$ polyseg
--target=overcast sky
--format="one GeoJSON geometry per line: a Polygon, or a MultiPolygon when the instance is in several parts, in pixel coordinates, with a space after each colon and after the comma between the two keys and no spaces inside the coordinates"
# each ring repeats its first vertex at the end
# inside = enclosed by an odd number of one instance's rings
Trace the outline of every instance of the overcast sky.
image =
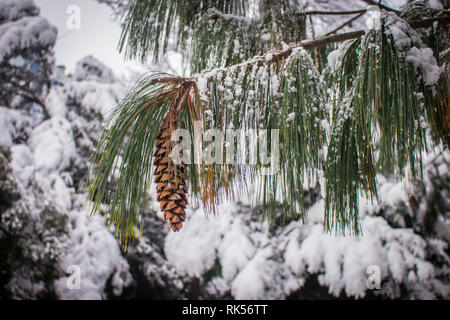
{"type": "Polygon", "coordinates": [[[115,73],[125,75],[130,68],[136,71],[140,69],[138,64],[133,62],[124,62],[122,55],[118,53],[117,46],[120,35],[120,27],[118,23],[113,21],[112,11],[108,6],[100,4],[92,0],[34,0],[37,5],[41,8],[41,15],[48,19],[51,23],[57,27],[59,32],[57,42],[55,47],[56,63],[66,65],[68,72],[72,72],[76,62],[85,56],[91,54],[113,69],[115,73]],[[68,8],[75,5],[79,7],[80,11],[80,29],[69,29],[66,22],[74,15],[67,12],[68,8]]]}

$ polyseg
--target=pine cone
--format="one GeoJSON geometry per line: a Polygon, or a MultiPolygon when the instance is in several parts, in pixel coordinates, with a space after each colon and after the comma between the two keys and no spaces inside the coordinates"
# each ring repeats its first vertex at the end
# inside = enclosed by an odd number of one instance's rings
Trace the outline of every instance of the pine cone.
{"type": "MultiPolygon", "coordinates": [[[[163,120],[156,139],[156,148],[154,154],[154,163],[155,169],[154,173],[157,192],[157,200],[160,204],[160,208],[163,213],[164,219],[170,222],[169,225],[174,232],[179,231],[182,227],[182,223],[186,219],[185,209],[188,203],[186,195],[188,190],[186,182],[185,166],[182,164],[174,164],[170,156],[173,147],[177,142],[171,140],[171,136],[176,124],[178,118],[177,113],[169,111],[163,120]]],[[[182,154],[182,150],[180,150],[180,158],[182,154]]]]}

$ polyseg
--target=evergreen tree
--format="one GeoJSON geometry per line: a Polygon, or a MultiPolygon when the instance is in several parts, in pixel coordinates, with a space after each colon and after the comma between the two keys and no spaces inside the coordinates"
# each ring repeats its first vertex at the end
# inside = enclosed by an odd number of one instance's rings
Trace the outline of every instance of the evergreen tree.
{"type": "Polygon", "coordinates": [[[113,235],[108,231],[101,216],[91,221],[87,211],[82,209],[83,203],[75,195],[75,189],[86,172],[86,163],[102,120],[102,114],[107,112],[107,108],[116,105],[124,95],[125,86],[117,80],[112,71],[89,55],[77,64],[73,80],[61,74],[58,79],[52,74],[54,57],[52,52],[58,30],[39,14],[39,9],[32,0],[0,0],[0,94],[1,98],[0,107],[0,299],[99,298],[105,295],[107,282],[112,295],[118,295],[129,282],[128,265],[123,257],[113,235]],[[85,290],[69,290],[66,272],[71,265],[79,265],[85,276],[80,281],[85,290]],[[91,255],[96,256],[92,262],[91,255]]]}
{"type": "MultiPolygon", "coordinates": [[[[16,1],[6,0],[0,2],[0,161],[0,298],[55,298],[53,280],[63,274],[58,261],[66,248],[68,230],[67,225],[68,220],[57,205],[48,203],[45,188],[45,184],[39,175],[32,176],[23,169],[21,177],[29,175],[29,179],[26,184],[13,174],[13,160],[20,158],[24,165],[31,157],[24,146],[36,126],[48,115],[44,101],[50,80],[53,63],[52,49],[56,40],[57,29],[50,25],[47,20],[39,16],[39,8],[31,1],[16,1]],[[18,146],[13,153],[12,146],[18,146]]],[[[47,185],[57,185],[61,181],[49,174],[47,185]]],[[[35,130],[36,134],[42,133],[42,127],[35,130]]]]}
{"type": "MultiPolygon", "coordinates": [[[[304,185],[320,187],[325,203],[325,230],[343,233],[360,231],[358,201],[360,193],[375,201],[379,198],[379,173],[389,178],[420,180],[423,174],[423,153],[433,149],[447,149],[449,144],[448,71],[448,9],[434,9],[425,2],[413,1],[396,10],[382,4],[347,12],[306,11],[300,1],[243,0],[153,1],[131,0],[123,8],[122,35],[119,47],[126,57],[146,61],[149,57],[156,61],[166,53],[169,41],[176,43],[178,49],[187,52],[191,77],[180,77],[160,73],[144,77],[112,113],[94,154],[95,165],[87,180],[94,214],[106,200],[110,209],[110,220],[126,247],[128,239],[142,232],[140,213],[145,206],[154,171],[158,200],[165,217],[176,232],[184,220],[185,194],[188,188],[193,200],[200,199],[205,208],[212,210],[224,199],[232,199],[253,184],[255,204],[260,203],[264,216],[275,220],[277,205],[281,206],[283,217],[299,217],[305,220],[304,185]],[[229,128],[255,132],[260,150],[265,137],[269,146],[279,141],[279,172],[266,175],[267,166],[259,157],[254,161],[251,152],[252,142],[244,143],[245,155],[242,165],[223,161],[208,163],[204,156],[200,162],[196,158],[198,149],[211,156],[214,152],[208,149],[211,140],[198,140],[195,132],[199,123],[202,130],[217,129],[221,132],[214,138],[226,141],[229,128]],[[311,15],[367,15],[365,30],[338,33],[356,18],[353,18],[318,39],[304,39],[314,28],[311,15]],[[189,134],[176,142],[168,138],[178,128],[186,128],[189,134]],[[176,163],[170,154],[177,145],[180,155],[187,154],[182,164],[176,163]],[[116,188],[112,194],[107,193],[107,185],[117,172],[116,188]],[[260,129],[277,129],[276,134],[264,137],[260,129]],[[155,147],[155,166],[150,165],[155,147]],[[194,143],[178,144],[182,139],[194,143]]],[[[227,147],[215,152],[215,159],[230,159],[227,147]]]]}
{"type": "Polygon", "coordinates": [[[45,108],[43,99],[50,86],[50,77],[53,66],[53,47],[56,41],[57,29],[45,19],[39,16],[39,9],[31,0],[18,2],[10,0],[0,2],[0,44],[1,48],[0,55],[0,100],[2,105],[13,108],[22,107],[26,104],[28,109],[44,116],[44,118],[48,118],[48,113],[45,108]]]}

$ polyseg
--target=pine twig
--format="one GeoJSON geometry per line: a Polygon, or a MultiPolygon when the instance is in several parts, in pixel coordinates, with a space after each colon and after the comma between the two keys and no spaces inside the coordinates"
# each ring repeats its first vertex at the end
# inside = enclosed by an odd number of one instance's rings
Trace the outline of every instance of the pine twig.
{"type": "Polygon", "coordinates": [[[362,0],[365,2],[370,5],[378,6],[381,9],[385,9],[383,10],[394,12],[398,12],[398,10],[382,4],[381,5],[381,1],[377,2],[378,1],[368,0],[362,0]]]}
{"type": "Polygon", "coordinates": [[[364,9],[359,9],[361,10],[342,11],[322,11],[318,10],[310,11],[306,11],[299,14],[301,15],[350,15],[355,14],[364,13],[368,10],[364,9]]]}
{"type": "Polygon", "coordinates": [[[365,14],[367,12],[364,12],[360,13],[334,29],[321,36],[320,38],[325,37],[331,35],[335,33],[346,26],[350,24],[354,21],[356,20],[365,14]]]}

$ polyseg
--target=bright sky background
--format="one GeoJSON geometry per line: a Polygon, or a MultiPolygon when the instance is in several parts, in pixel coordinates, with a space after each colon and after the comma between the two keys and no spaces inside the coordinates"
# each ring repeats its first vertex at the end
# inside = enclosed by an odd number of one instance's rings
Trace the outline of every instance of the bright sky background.
{"type": "Polygon", "coordinates": [[[91,54],[105,64],[113,69],[117,75],[127,75],[129,70],[140,71],[139,63],[133,62],[124,62],[122,55],[118,52],[117,47],[120,35],[120,25],[113,20],[112,11],[109,7],[92,0],[34,0],[37,5],[41,8],[41,15],[58,28],[58,39],[55,47],[56,65],[62,64],[66,66],[68,72],[73,72],[76,62],[85,56],[91,54]],[[70,16],[67,10],[70,5],[75,5],[80,7],[81,19],[80,29],[69,30],[67,23],[70,16]]]}

